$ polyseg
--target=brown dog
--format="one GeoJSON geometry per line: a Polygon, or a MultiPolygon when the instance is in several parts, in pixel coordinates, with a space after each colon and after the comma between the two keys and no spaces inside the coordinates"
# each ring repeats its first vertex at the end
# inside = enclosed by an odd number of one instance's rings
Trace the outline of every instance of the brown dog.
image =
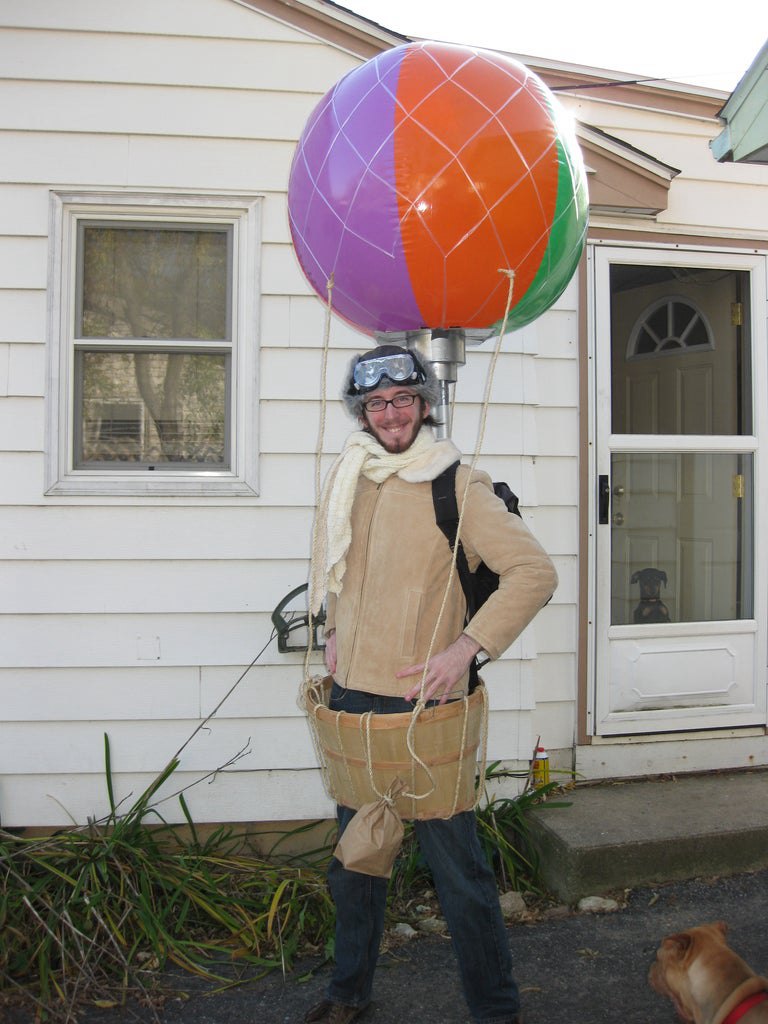
{"type": "Polygon", "coordinates": [[[656,991],[671,999],[681,1020],[695,1024],[764,1024],[768,1021],[768,980],[757,975],[725,942],[727,927],[722,921],[694,928],[663,938],[649,973],[649,982],[656,991]]]}

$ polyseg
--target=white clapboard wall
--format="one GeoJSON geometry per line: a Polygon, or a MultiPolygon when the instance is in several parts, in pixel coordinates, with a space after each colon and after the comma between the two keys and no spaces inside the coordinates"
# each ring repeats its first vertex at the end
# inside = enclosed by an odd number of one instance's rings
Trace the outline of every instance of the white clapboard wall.
{"type": "MultiPolygon", "coordinates": [[[[77,0],[4,0],[0,22],[0,482],[0,823],[4,826],[56,826],[107,813],[104,736],[108,736],[116,796],[126,807],[180,750],[180,766],[161,796],[202,779],[185,796],[196,821],[271,821],[326,817],[333,811],[323,791],[309,732],[296,700],[303,672],[301,655],[280,655],[273,643],[202,730],[197,727],[222,700],[270,636],[272,610],[286,593],[306,580],[312,518],[324,313],[300,272],[291,247],[286,207],[287,176],[295,144],[310,111],[323,93],[361,59],[354,44],[344,45],[345,14],[330,40],[235,0],[77,0]],[[44,491],[50,190],[255,195],[263,198],[260,298],[259,495],[253,498],[47,497],[44,491]]],[[[563,748],[571,744],[575,692],[578,396],[576,289],[571,286],[555,308],[535,325],[506,338],[496,377],[480,465],[520,493],[526,519],[555,559],[562,581],[554,600],[502,661],[486,670],[493,705],[489,757],[526,761],[539,731],[563,748]]],[[[365,348],[368,340],[336,321],[331,328],[325,469],[351,427],[337,400],[339,382],[351,352],[365,348]]],[[[454,436],[468,455],[474,446],[491,345],[470,352],[459,385],[454,436]]],[[[177,800],[167,799],[161,812],[171,822],[182,818],[177,800]]],[[[370,28],[371,45],[389,46],[394,40],[370,28]]]]}

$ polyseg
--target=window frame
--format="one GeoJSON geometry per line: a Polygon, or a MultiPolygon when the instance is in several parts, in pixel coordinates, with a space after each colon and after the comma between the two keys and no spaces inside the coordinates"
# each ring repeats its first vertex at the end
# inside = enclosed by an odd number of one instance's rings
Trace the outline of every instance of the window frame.
{"type": "Polygon", "coordinates": [[[626,354],[627,361],[664,358],[670,355],[679,355],[687,353],[695,353],[703,351],[713,351],[715,347],[714,334],[708,318],[704,312],[689,298],[671,293],[669,296],[657,299],[646,307],[639,315],[632,329],[627,343],[626,354]],[[667,311],[672,303],[677,303],[685,306],[692,310],[702,323],[707,337],[707,343],[703,345],[696,345],[682,344],[677,349],[658,348],[651,352],[637,352],[637,345],[640,333],[654,314],[659,310],[666,307],[667,311]]]}
{"type": "MultiPolygon", "coordinates": [[[[50,211],[49,307],[48,342],[49,364],[47,396],[48,402],[46,433],[46,495],[126,495],[213,496],[258,495],[258,346],[260,259],[262,197],[180,194],[66,192],[52,191],[50,211]],[[76,336],[80,249],[78,244],[84,223],[103,225],[221,226],[232,232],[231,298],[227,318],[230,328],[230,362],[228,426],[231,443],[229,468],[210,467],[155,469],[117,464],[113,467],[79,468],[75,466],[76,410],[76,346],[76,336]]],[[[114,351],[146,349],[147,342],[115,339],[114,351]]],[[[152,348],[165,348],[163,340],[150,342],[152,348]]]]}

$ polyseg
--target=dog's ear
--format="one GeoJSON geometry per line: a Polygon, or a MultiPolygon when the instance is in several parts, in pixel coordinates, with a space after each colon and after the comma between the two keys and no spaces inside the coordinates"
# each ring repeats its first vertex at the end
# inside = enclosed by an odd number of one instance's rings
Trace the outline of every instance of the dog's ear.
{"type": "Polygon", "coordinates": [[[727,934],[729,929],[727,923],[723,921],[712,922],[712,927],[718,930],[724,938],[727,934]]]}
{"type": "Polygon", "coordinates": [[[662,949],[670,955],[682,960],[690,949],[693,943],[693,939],[689,932],[681,932],[665,937],[662,942],[662,949]]]}

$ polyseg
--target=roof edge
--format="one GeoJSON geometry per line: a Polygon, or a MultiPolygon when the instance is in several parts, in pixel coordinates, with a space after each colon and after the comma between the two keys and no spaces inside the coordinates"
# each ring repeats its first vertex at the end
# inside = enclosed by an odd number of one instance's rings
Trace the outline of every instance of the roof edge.
{"type": "Polygon", "coordinates": [[[233,2],[276,19],[324,40],[342,47],[366,60],[389,48],[408,42],[410,38],[388,29],[330,0],[233,0],[233,2]]]}

